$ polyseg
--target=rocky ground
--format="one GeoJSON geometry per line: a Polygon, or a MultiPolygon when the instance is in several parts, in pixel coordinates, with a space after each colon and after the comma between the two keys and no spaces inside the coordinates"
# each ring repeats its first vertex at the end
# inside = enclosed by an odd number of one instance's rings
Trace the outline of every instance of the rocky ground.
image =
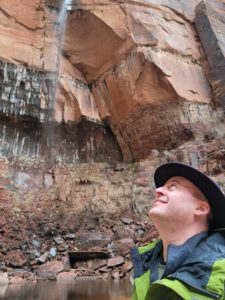
{"type": "Polygon", "coordinates": [[[18,284],[26,281],[47,280],[68,281],[82,277],[104,279],[110,278],[117,280],[121,278],[130,278],[132,270],[132,264],[130,258],[130,248],[136,245],[146,244],[147,241],[153,240],[157,237],[157,233],[149,222],[145,221],[141,221],[124,216],[117,220],[107,219],[101,219],[83,220],[81,225],[76,220],[73,228],[58,228],[53,224],[44,221],[37,224],[39,228],[34,235],[32,228],[32,224],[26,224],[19,220],[13,222],[13,226],[8,226],[7,221],[4,217],[1,217],[1,235],[6,237],[2,239],[0,247],[1,259],[0,270],[0,283],[9,283],[18,284]],[[13,243],[7,243],[8,237],[13,237],[13,243]],[[25,231],[28,236],[24,236],[25,231]]]}

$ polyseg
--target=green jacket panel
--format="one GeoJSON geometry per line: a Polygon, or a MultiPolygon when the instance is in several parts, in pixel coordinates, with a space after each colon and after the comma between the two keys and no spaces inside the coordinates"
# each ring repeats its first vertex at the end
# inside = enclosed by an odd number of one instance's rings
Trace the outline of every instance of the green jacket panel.
{"type": "MultiPolygon", "coordinates": [[[[225,274],[224,276],[225,270],[225,258],[215,262],[212,267],[212,272],[207,285],[207,289],[213,292],[218,293],[222,295],[224,294],[225,282],[225,274]]],[[[225,295],[224,298],[220,298],[223,299],[225,299],[225,295]]]]}
{"type": "MultiPolygon", "coordinates": [[[[201,293],[201,294],[193,289],[182,283],[178,280],[168,279],[165,279],[154,282],[151,286],[148,282],[148,286],[149,287],[145,286],[146,290],[142,284],[142,290],[138,288],[140,282],[136,281],[136,287],[134,291],[131,299],[134,300],[183,300],[181,299],[190,300],[208,300],[213,299],[224,300],[224,296],[225,295],[221,294],[217,297],[206,296],[201,293]]],[[[212,292],[216,293],[215,288],[212,292]]],[[[220,286],[221,291],[222,286],[220,286]]]]}

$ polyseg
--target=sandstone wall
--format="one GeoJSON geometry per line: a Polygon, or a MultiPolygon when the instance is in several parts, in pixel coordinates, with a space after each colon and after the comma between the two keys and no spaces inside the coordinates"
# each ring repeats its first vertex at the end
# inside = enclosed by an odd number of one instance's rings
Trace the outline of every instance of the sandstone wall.
{"type": "Polygon", "coordinates": [[[205,2],[199,4],[196,8],[196,26],[207,58],[208,64],[206,71],[207,76],[209,81],[211,85],[214,96],[214,100],[216,104],[224,107],[225,99],[225,80],[223,75],[225,71],[225,18],[224,14],[225,10],[224,5],[222,10],[218,13],[213,8],[209,3],[205,2]]]}
{"type": "MultiPolygon", "coordinates": [[[[205,138],[203,133],[213,129],[222,139],[224,134],[217,122],[223,113],[224,91],[224,40],[224,0],[207,2],[193,1],[130,1],[70,1],[66,10],[62,0],[34,1],[25,1],[21,3],[15,0],[13,5],[4,1],[0,1],[1,52],[1,85],[0,110],[3,116],[8,118],[9,127],[13,127],[11,119],[35,120],[39,123],[56,122],[60,125],[66,123],[75,125],[85,118],[88,122],[107,123],[115,137],[114,148],[120,147],[124,159],[128,161],[138,160],[147,156],[154,149],[174,149],[185,141],[205,138]]],[[[22,131],[20,137],[27,139],[22,131]]],[[[65,157],[60,154],[62,161],[65,157]]]]}
{"type": "Polygon", "coordinates": [[[78,71],[62,56],[63,24],[66,15],[63,11],[46,4],[46,1],[25,1],[21,3],[15,0],[13,4],[0,1],[0,26],[1,30],[0,53],[1,60],[0,65],[0,152],[2,156],[15,157],[19,156],[36,157],[41,160],[76,162],[80,161],[120,161],[122,157],[119,147],[108,126],[101,122],[92,94],[87,83],[82,74],[78,71]]]}
{"type": "MultiPolygon", "coordinates": [[[[212,127],[211,120],[216,120],[220,114],[213,106],[215,102],[214,96],[216,92],[210,86],[205,74],[208,64],[208,58],[205,54],[195,28],[195,7],[200,1],[179,2],[157,1],[104,1],[100,3],[96,1],[72,1],[71,12],[68,17],[65,35],[64,51],[69,61],[84,74],[91,87],[99,111],[100,117],[110,125],[122,150],[123,155],[126,160],[137,160],[149,154],[152,149],[171,149],[187,140],[200,138],[199,133],[207,131],[212,127]],[[70,43],[72,35],[74,43],[70,43]]],[[[224,1],[214,1],[211,8],[216,16],[224,11],[224,1]]],[[[205,36],[211,39],[210,27],[205,36]]],[[[223,25],[218,23],[218,26],[223,33],[223,25]]],[[[223,76],[217,72],[222,81],[223,76]]]]}

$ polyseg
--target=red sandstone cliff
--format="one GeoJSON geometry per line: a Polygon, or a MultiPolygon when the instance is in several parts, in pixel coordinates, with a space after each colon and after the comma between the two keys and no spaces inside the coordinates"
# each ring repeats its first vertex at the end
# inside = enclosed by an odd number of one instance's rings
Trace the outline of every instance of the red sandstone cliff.
{"type": "MultiPolygon", "coordinates": [[[[0,22],[1,30],[0,53],[1,61],[1,97],[0,104],[3,115],[30,115],[45,123],[52,115],[57,122],[78,123],[83,116],[94,122],[101,120],[109,125],[120,147],[125,160],[137,160],[146,156],[154,149],[172,149],[191,139],[204,139],[204,133],[209,131],[220,122],[219,117],[225,101],[224,78],[224,43],[224,21],[225,1],[202,2],[198,1],[172,1],[126,1],[68,1],[66,12],[63,16],[63,2],[59,0],[37,1],[20,1],[14,0],[14,4],[4,1],[0,2],[0,22]],[[10,74],[16,78],[10,87],[10,74]]],[[[219,136],[223,137],[224,131],[217,130],[219,136]]]]}

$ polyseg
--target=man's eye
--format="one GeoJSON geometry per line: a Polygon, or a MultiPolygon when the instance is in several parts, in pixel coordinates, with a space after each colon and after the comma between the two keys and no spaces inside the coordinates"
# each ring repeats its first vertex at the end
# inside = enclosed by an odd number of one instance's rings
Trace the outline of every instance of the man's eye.
{"type": "Polygon", "coordinates": [[[174,184],[169,185],[168,188],[170,190],[172,190],[176,188],[176,184],[172,183],[174,184]]]}

